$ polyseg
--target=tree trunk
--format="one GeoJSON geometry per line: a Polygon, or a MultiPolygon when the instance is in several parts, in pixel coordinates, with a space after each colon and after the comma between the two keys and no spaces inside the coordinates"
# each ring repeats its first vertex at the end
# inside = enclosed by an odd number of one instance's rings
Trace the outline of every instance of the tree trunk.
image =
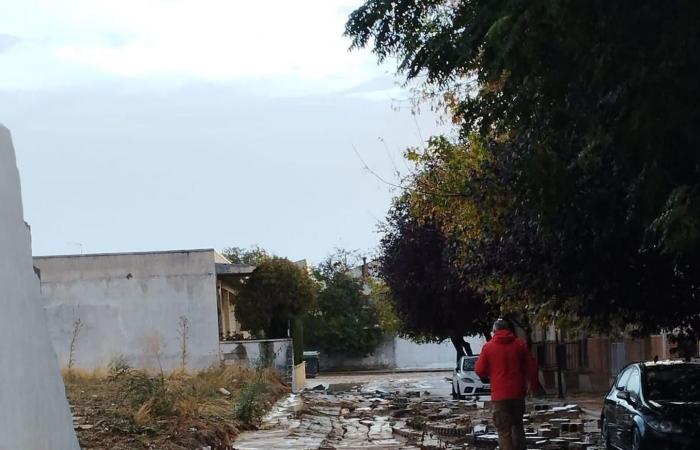
{"type": "MultiPolygon", "coordinates": [[[[457,361],[455,362],[459,363],[459,358],[466,355],[466,353],[464,350],[464,344],[463,346],[464,341],[461,336],[450,336],[450,341],[452,341],[452,346],[453,344],[455,348],[455,352],[457,352],[457,361]]],[[[469,350],[471,351],[471,347],[469,350]]]]}

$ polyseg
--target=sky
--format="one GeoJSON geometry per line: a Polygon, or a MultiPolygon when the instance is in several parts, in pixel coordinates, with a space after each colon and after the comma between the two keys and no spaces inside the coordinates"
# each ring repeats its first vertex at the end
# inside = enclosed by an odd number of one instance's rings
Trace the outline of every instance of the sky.
{"type": "Polygon", "coordinates": [[[24,0],[5,4],[0,19],[0,122],[11,129],[22,179],[25,217],[32,227],[34,255],[260,246],[278,255],[318,262],[336,247],[372,252],[381,237],[377,227],[397,192],[371,174],[367,167],[390,181],[407,170],[401,156],[404,148],[421,145],[428,136],[446,131],[427,106],[414,115],[408,90],[403,87],[391,61],[379,66],[370,51],[348,51],[350,40],[342,35],[347,16],[361,1],[323,0],[248,2],[237,0],[24,0]]]}

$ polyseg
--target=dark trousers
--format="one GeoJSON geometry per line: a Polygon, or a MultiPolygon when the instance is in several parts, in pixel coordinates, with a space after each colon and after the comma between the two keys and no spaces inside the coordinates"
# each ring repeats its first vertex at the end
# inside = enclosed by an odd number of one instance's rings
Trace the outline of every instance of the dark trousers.
{"type": "Polygon", "coordinates": [[[493,402],[493,419],[498,433],[500,450],[526,450],[526,445],[525,434],[523,422],[523,417],[525,410],[525,400],[502,400],[493,402]]]}

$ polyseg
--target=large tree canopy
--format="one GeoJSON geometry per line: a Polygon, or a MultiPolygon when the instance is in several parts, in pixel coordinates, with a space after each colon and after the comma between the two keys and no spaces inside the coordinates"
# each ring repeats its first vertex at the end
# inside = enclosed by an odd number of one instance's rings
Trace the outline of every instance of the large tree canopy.
{"type": "Polygon", "coordinates": [[[381,259],[382,275],[390,289],[398,312],[404,324],[406,334],[416,340],[438,340],[451,339],[459,355],[472,352],[461,344],[464,336],[482,334],[488,336],[492,322],[497,316],[497,309],[484,301],[484,296],[470,285],[463,283],[455,265],[456,247],[446,237],[437,224],[429,220],[418,221],[411,213],[408,200],[404,197],[399,199],[388,215],[385,233],[381,243],[382,255],[381,259]]]}
{"type": "Polygon", "coordinates": [[[423,80],[425,89],[442,93],[462,131],[462,151],[471,152],[470,138],[475,133],[488,155],[483,171],[491,181],[462,174],[466,189],[448,194],[457,202],[463,196],[478,204],[478,195],[498,193],[503,209],[498,211],[496,226],[485,228],[477,240],[457,234],[459,243],[477,263],[468,263],[470,275],[477,266],[512,288],[533,307],[555,316],[578,316],[591,327],[601,329],[630,322],[644,333],[662,327],[690,326],[700,330],[700,133],[700,45],[700,3],[694,0],[678,0],[660,3],[652,0],[591,1],[507,0],[496,2],[484,0],[369,0],[352,14],[345,29],[356,47],[371,46],[380,59],[398,57],[400,71],[409,79],[423,80]]]}

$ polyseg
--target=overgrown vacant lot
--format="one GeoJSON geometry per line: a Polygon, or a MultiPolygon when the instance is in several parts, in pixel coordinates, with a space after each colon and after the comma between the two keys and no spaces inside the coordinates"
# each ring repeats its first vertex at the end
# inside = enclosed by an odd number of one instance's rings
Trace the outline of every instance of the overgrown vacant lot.
{"type": "Polygon", "coordinates": [[[71,404],[81,449],[166,449],[194,449],[210,445],[214,450],[227,448],[239,431],[255,428],[265,411],[288,390],[275,373],[267,368],[254,370],[236,367],[214,367],[195,374],[179,371],[168,374],[152,374],[117,364],[108,371],[92,373],[73,371],[64,375],[67,395],[71,404]]]}

